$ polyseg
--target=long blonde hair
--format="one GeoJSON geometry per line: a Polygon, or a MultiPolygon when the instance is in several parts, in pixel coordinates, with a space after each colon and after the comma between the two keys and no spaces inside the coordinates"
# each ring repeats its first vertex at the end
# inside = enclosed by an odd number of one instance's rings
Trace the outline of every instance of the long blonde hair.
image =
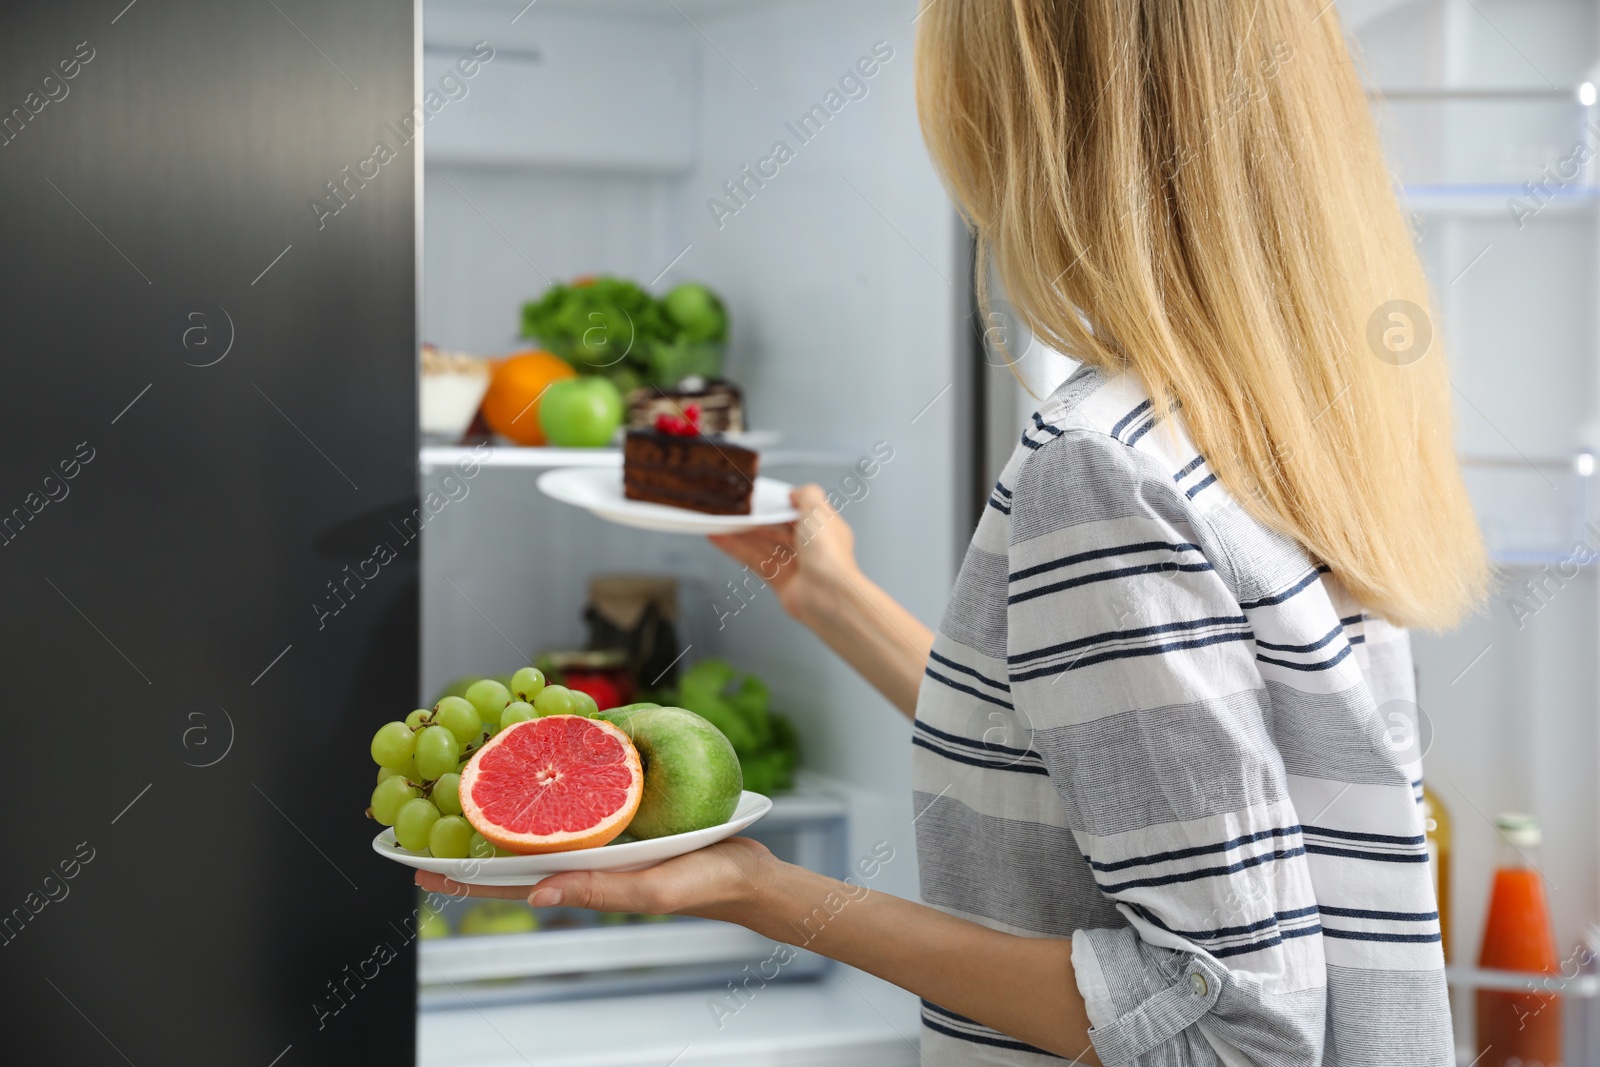
{"type": "Polygon", "coordinates": [[[1309,0],[924,0],[916,45],[918,104],[926,143],[976,236],[981,307],[991,263],[1022,320],[1045,344],[1110,372],[1133,371],[1163,413],[1176,408],[1216,476],[1258,519],[1296,539],[1370,609],[1401,625],[1452,626],[1482,598],[1488,575],[1485,552],[1454,454],[1447,369],[1441,343],[1432,333],[1427,285],[1390,182],[1364,93],[1333,10],[1309,0]]]}

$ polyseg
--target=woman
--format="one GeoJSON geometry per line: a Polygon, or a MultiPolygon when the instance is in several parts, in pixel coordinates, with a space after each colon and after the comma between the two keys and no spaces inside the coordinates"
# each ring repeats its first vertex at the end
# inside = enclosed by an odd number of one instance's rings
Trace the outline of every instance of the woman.
{"type": "Polygon", "coordinates": [[[792,559],[772,581],[783,603],[915,721],[913,758],[923,905],[853,888],[777,861],[753,842],[735,839],[641,873],[556,875],[532,891],[532,903],[716,917],[795,944],[798,921],[831,894],[852,899],[806,945],[920,994],[928,1064],[1035,1064],[1056,1056],[1110,1064],[1453,1064],[1437,915],[1414,790],[1420,765],[1388,744],[1385,704],[1414,698],[1406,626],[1449,627],[1482,595],[1487,565],[1452,452],[1444,358],[1426,344],[1425,285],[1384,169],[1362,90],[1326,0],[931,0],[919,17],[919,103],[926,141],[978,239],[981,279],[992,265],[1033,334],[1085,365],[1040,406],[991,494],[936,638],[854,568],[851,534],[811,486],[796,504],[831,521],[719,539],[738,560],[792,559]],[[992,713],[1016,728],[1002,745],[986,730],[992,713]]]}

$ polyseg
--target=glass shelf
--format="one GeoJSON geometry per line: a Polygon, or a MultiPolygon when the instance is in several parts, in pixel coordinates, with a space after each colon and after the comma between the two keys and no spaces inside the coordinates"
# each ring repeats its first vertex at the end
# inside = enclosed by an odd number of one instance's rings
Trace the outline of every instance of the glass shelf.
{"type": "Polygon", "coordinates": [[[1574,103],[1582,106],[1583,86],[1566,89],[1542,87],[1470,87],[1466,86],[1446,87],[1421,87],[1394,87],[1369,90],[1366,96],[1376,102],[1441,102],[1464,101],[1501,102],[1574,103]]]}
{"type": "Polygon", "coordinates": [[[1565,997],[1588,999],[1600,998],[1600,974],[1582,973],[1569,976],[1558,974],[1549,975],[1468,967],[1450,967],[1446,969],[1447,980],[1451,986],[1462,989],[1482,989],[1559,994],[1565,997]]]}
{"type": "Polygon", "coordinates": [[[1522,186],[1506,183],[1479,183],[1475,184],[1409,184],[1401,187],[1402,203],[1408,210],[1423,214],[1478,216],[1501,216],[1516,222],[1519,216],[1512,211],[1512,200],[1524,205],[1523,219],[1552,214],[1589,213],[1600,203],[1600,186],[1579,185],[1553,190],[1542,204],[1532,199],[1522,186]]]}

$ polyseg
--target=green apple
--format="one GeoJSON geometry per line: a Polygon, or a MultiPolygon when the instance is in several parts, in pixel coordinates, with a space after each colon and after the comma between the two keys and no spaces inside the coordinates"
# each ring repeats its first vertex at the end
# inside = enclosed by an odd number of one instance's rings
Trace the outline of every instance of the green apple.
{"type": "Polygon", "coordinates": [[[518,901],[492,901],[474,905],[459,922],[459,933],[464,936],[526,933],[536,931],[539,927],[538,917],[525,903],[518,901]]]}
{"type": "Polygon", "coordinates": [[[539,404],[538,417],[549,443],[561,447],[599,447],[607,444],[623,422],[623,401],[619,390],[609,379],[596,376],[580,376],[556,382],[549,386],[539,404]]]}
{"type": "Polygon", "coordinates": [[[603,719],[620,728],[635,714],[640,711],[658,708],[662,706],[653,702],[639,702],[605,710],[592,717],[603,719]]]}
{"type": "Polygon", "coordinates": [[[637,708],[624,714],[609,711],[600,717],[616,716],[622,722],[611,721],[630,737],[639,753],[644,774],[643,792],[640,807],[625,831],[636,839],[650,839],[712,827],[728,821],[737,806],[742,790],[742,774],[737,754],[726,737],[707,720],[683,708],[637,708]]]}

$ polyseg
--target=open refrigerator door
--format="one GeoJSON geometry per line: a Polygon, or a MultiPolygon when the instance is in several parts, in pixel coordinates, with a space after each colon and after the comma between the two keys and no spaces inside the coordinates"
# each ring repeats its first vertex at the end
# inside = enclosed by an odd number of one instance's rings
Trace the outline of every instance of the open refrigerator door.
{"type": "MultiPolygon", "coordinates": [[[[1395,743],[1422,752],[1426,782],[1419,785],[1441,898],[1460,1061],[1477,1062],[1484,1049],[1474,1011],[1480,996],[1535,991],[1518,1009],[1526,1019],[1563,1002],[1564,1063],[1600,1065],[1600,939],[1600,797],[1592,770],[1600,744],[1600,685],[1594,649],[1600,640],[1600,597],[1594,564],[1600,550],[1593,481],[1600,438],[1596,295],[1600,282],[1600,110],[1600,6],[1588,0],[1337,0],[1336,9],[1363,72],[1390,166],[1430,278],[1439,321],[1386,321],[1413,345],[1426,333],[1438,338],[1451,364],[1458,454],[1497,575],[1492,599],[1478,616],[1453,633],[1412,635],[1418,678],[1417,703],[1393,716],[1395,743]],[[1555,974],[1521,974],[1477,968],[1502,836],[1495,823],[1502,812],[1533,812],[1543,829],[1542,867],[1559,967],[1555,974]]],[[[1016,429],[1076,365],[1033,339],[1001,298],[986,320],[984,465],[993,476],[1015,445],[1016,429]]]]}
{"type": "Polygon", "coordinates": [[[1422,751],[1429,806],[1449,812],[1448,867],[1441,864],[1457,1032],[1463,1062],[1512,1054],[1475,1016],[1499,989],[1555,989],[1559,998],[1531,999],[1523,1014],[1563,1012],[1566,1064],[1597,1063],[1593,960],[1585,945],[1600,877],[1600,801],[1591,769],[1597,752],[1595,648],[1600,607],[1595,583],[1592,481],[1597,421],[1595,299],[1600,192],[1592,159],[1600,146],[1594,78],[1600,47],[1600,11],[1593,2],[1484,3],[1347,3],[1346,25],[1360,43],[1376,114],[1430,275],[1440,322],[1424,324],[1446,343],[1456,398],[1456,434],[1467,482],[1497,571],[1497,585],[1484,612],[1451,635],[1414,634],[1419,708],[1406,726],[1422,751]],[[1560,974],[1523,976],[1474,968],[1483,945],[1503,812],[1533,812],[1544,831],[1541,857],[1560,974]]]}

